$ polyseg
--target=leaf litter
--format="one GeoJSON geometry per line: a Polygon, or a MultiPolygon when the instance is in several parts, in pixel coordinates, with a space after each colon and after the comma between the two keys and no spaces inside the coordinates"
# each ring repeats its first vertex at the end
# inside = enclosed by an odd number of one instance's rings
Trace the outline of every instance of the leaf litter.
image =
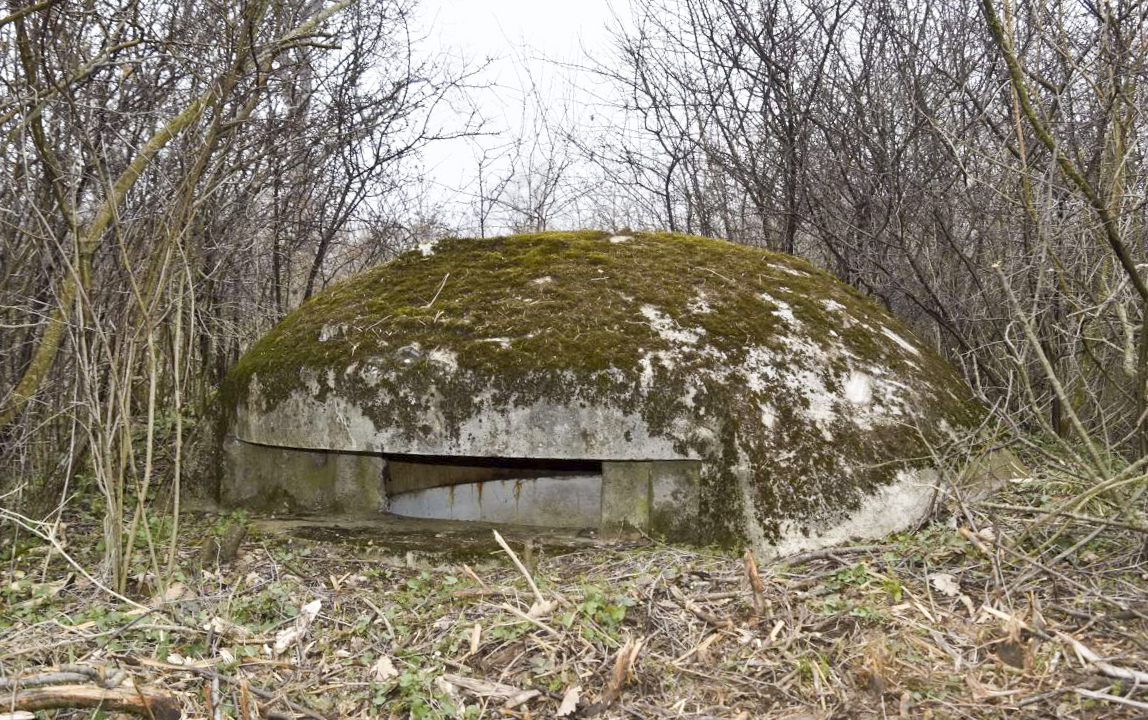
{"type": "MultiPolygon", "coordinates": [[[[1148,642],[1145,533],[1110,527],[1057,567],[1041,567],[1042,536],[1022,531],[1033,518],[970,504],[961,515],[973,528],[940,521],[882,544],[833,548],[766,563],[746,553],[602,540],[563,554],[538,553],[523,563],[524,550],[498,535],[499,551],[481,565],[364,559],[355,546],[276,536],[249,536],[234,565],[197,571],[191,549],[167,584],[141,578],[137,590],[152,601],[147,608],[118,605],[49,550],[17,554],[12,537],[0,608],[0,687],[8,695],[65,666],[172,700],[185,717],[236,718],[714,718],[1139,718],[1148,708],[1148,642]]],[[[1089,534],[1092,527],[1068,520],[1063,527],[1041,526],[1060,546],[1089,534]]],[[[72,547],[96,547],[98,524],[70,523],[72,547]]],[[[88,717],[75,709],[55,717],[88,717]]]]}

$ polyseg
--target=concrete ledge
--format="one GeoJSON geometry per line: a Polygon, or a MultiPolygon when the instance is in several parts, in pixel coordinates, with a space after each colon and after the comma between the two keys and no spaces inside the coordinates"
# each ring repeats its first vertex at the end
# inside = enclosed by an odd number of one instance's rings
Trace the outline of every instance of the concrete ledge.
{"type": "Polygon", "coordinates": [[[225,481],[221,483],[221,503],[227,507],[240,507],[258,512],[298,511],[352,513],[375,513],[385,509],[382,478],[384,466],[383,458],[377,455],[324,451],[312,451],[253,444],[232,438],[224,442],[224,459],[225,481]]]}

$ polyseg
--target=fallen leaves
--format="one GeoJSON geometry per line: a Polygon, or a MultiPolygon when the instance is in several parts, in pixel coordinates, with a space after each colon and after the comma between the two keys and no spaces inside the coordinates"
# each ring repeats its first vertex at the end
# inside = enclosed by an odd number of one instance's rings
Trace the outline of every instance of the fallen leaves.
{"type": "Polygon", "coordinates": [[[959,584],[953,575],[945,573],[935,573],[930,576],[930,580],[933,587],[947,596],[954,598],[958,597],[961,593],[961,589],[959,584]]]}
{"type": "Polygon", "coordinates": [[[399,676],[399,672],[395,667],[390,657],[386,655],[381,655],[371,667],[371,676],[377,682],[382,683],[399,676]]]}
{"type": "Polygon", "coordinates": [[[275,656],[282,655],[291,647],[302,640],[306,635],[308,630],[318,614],[322,604],[322,600],[315,600],[302,606],[297,617],[292,625],[276,634],[272,650],[275,656]]]}
{"type": "MultiPolygon", "coordinates": [[[[1139,711],[1134,698],[1088,690],[1101,681],[1143,686],[1142,660],[1127,640],[1089,629],[1057,610],[1038,584],[996,593],[992,562],[955,528],[901,553],[884,546],[849,553],[839,550],[759,565],[753,556],[695,552],[671,547],[636,552],[582,549],[561,558],[539,551],[534,564],[519,558],[522,540],[509,536],[474,566],[409,567],[405,562],[378,568],[336,545],[319,544],[246,554],[234,568],[181,579],[159,612],[85,615],[69,610],[73,623],[14,628],[0,651],[16,665],[41,654],[27,647],[71,638],[77,653],[99,654],[102,642],[146,643],[152,656],[116,654],[114,660],[149,676],[148,683],[195,690],[185,703],[189,716],[271,717],[275,714],[316,717],[534,717],[575,718],[656,717],[769,718],[822,717],[847,703],[859,717],[916,717],[952,711],[970,716],[1000,718],[1034,696],[1027,718],[1080,699],[1102,704],[1106,718],[1139,711]]],[[[971,535],[990,551],[1013,539],[981,530],[971,535]]],[[[75,582],[49,602],[60,603],[90,590],[75,582]]],[[[33,575],[5,580],[29,594],[33,575]]]]}
{"type": "Polygon", "coordinates": [[[946,573],[933,573],[929,577],[931,585],[947,597],[958,599],[964,606],[970,617],[976,616],[975,605],[970,597],[962,592],[960,584],[953,575],[946,573]]]}
{"type": "Polygon", "coordinates": [[[572,715],[577,708],[582,689],[580,685],[573,685],[565,692],[556,712],[556,716],[561,717],[566,717],[572,715]]]}

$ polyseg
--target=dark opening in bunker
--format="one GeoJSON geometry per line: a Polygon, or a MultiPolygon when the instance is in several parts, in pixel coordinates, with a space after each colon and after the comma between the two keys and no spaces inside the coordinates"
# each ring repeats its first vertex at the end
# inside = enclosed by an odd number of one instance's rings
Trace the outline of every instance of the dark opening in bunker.
{"type": "Polygon", "coordinates": [[[400,516],[566,527],[599,527],[602,515],[602,461],[579,459],[515,458],[454,456],[430,456],[385,454],[384,486],[389,512],[400,516]]]}

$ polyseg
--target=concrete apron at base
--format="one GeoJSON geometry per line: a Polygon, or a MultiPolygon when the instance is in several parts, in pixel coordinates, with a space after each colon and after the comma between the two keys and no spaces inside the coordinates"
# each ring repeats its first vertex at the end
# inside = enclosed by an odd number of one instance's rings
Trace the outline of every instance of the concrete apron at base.
{"type": "Polygon", "coordinates": [[[446,464],[438,457],[444,481],[405,473],[388,488],[388,462],[384,455],[308,450],[253,444],[232,438],[226,445],[225,481],[221,483],[223,505],[261,511],[364,513],[386,511],[402,516],[572,528],[587,527],[609,532],[629,529],[640,530],[674,541],[694,541],[699,511],[699,460],[602,461],[601,473],[524,471],[522,476],[471,482],[459,481],[473,472],[460,457],[460,467],[446,464]]]}

